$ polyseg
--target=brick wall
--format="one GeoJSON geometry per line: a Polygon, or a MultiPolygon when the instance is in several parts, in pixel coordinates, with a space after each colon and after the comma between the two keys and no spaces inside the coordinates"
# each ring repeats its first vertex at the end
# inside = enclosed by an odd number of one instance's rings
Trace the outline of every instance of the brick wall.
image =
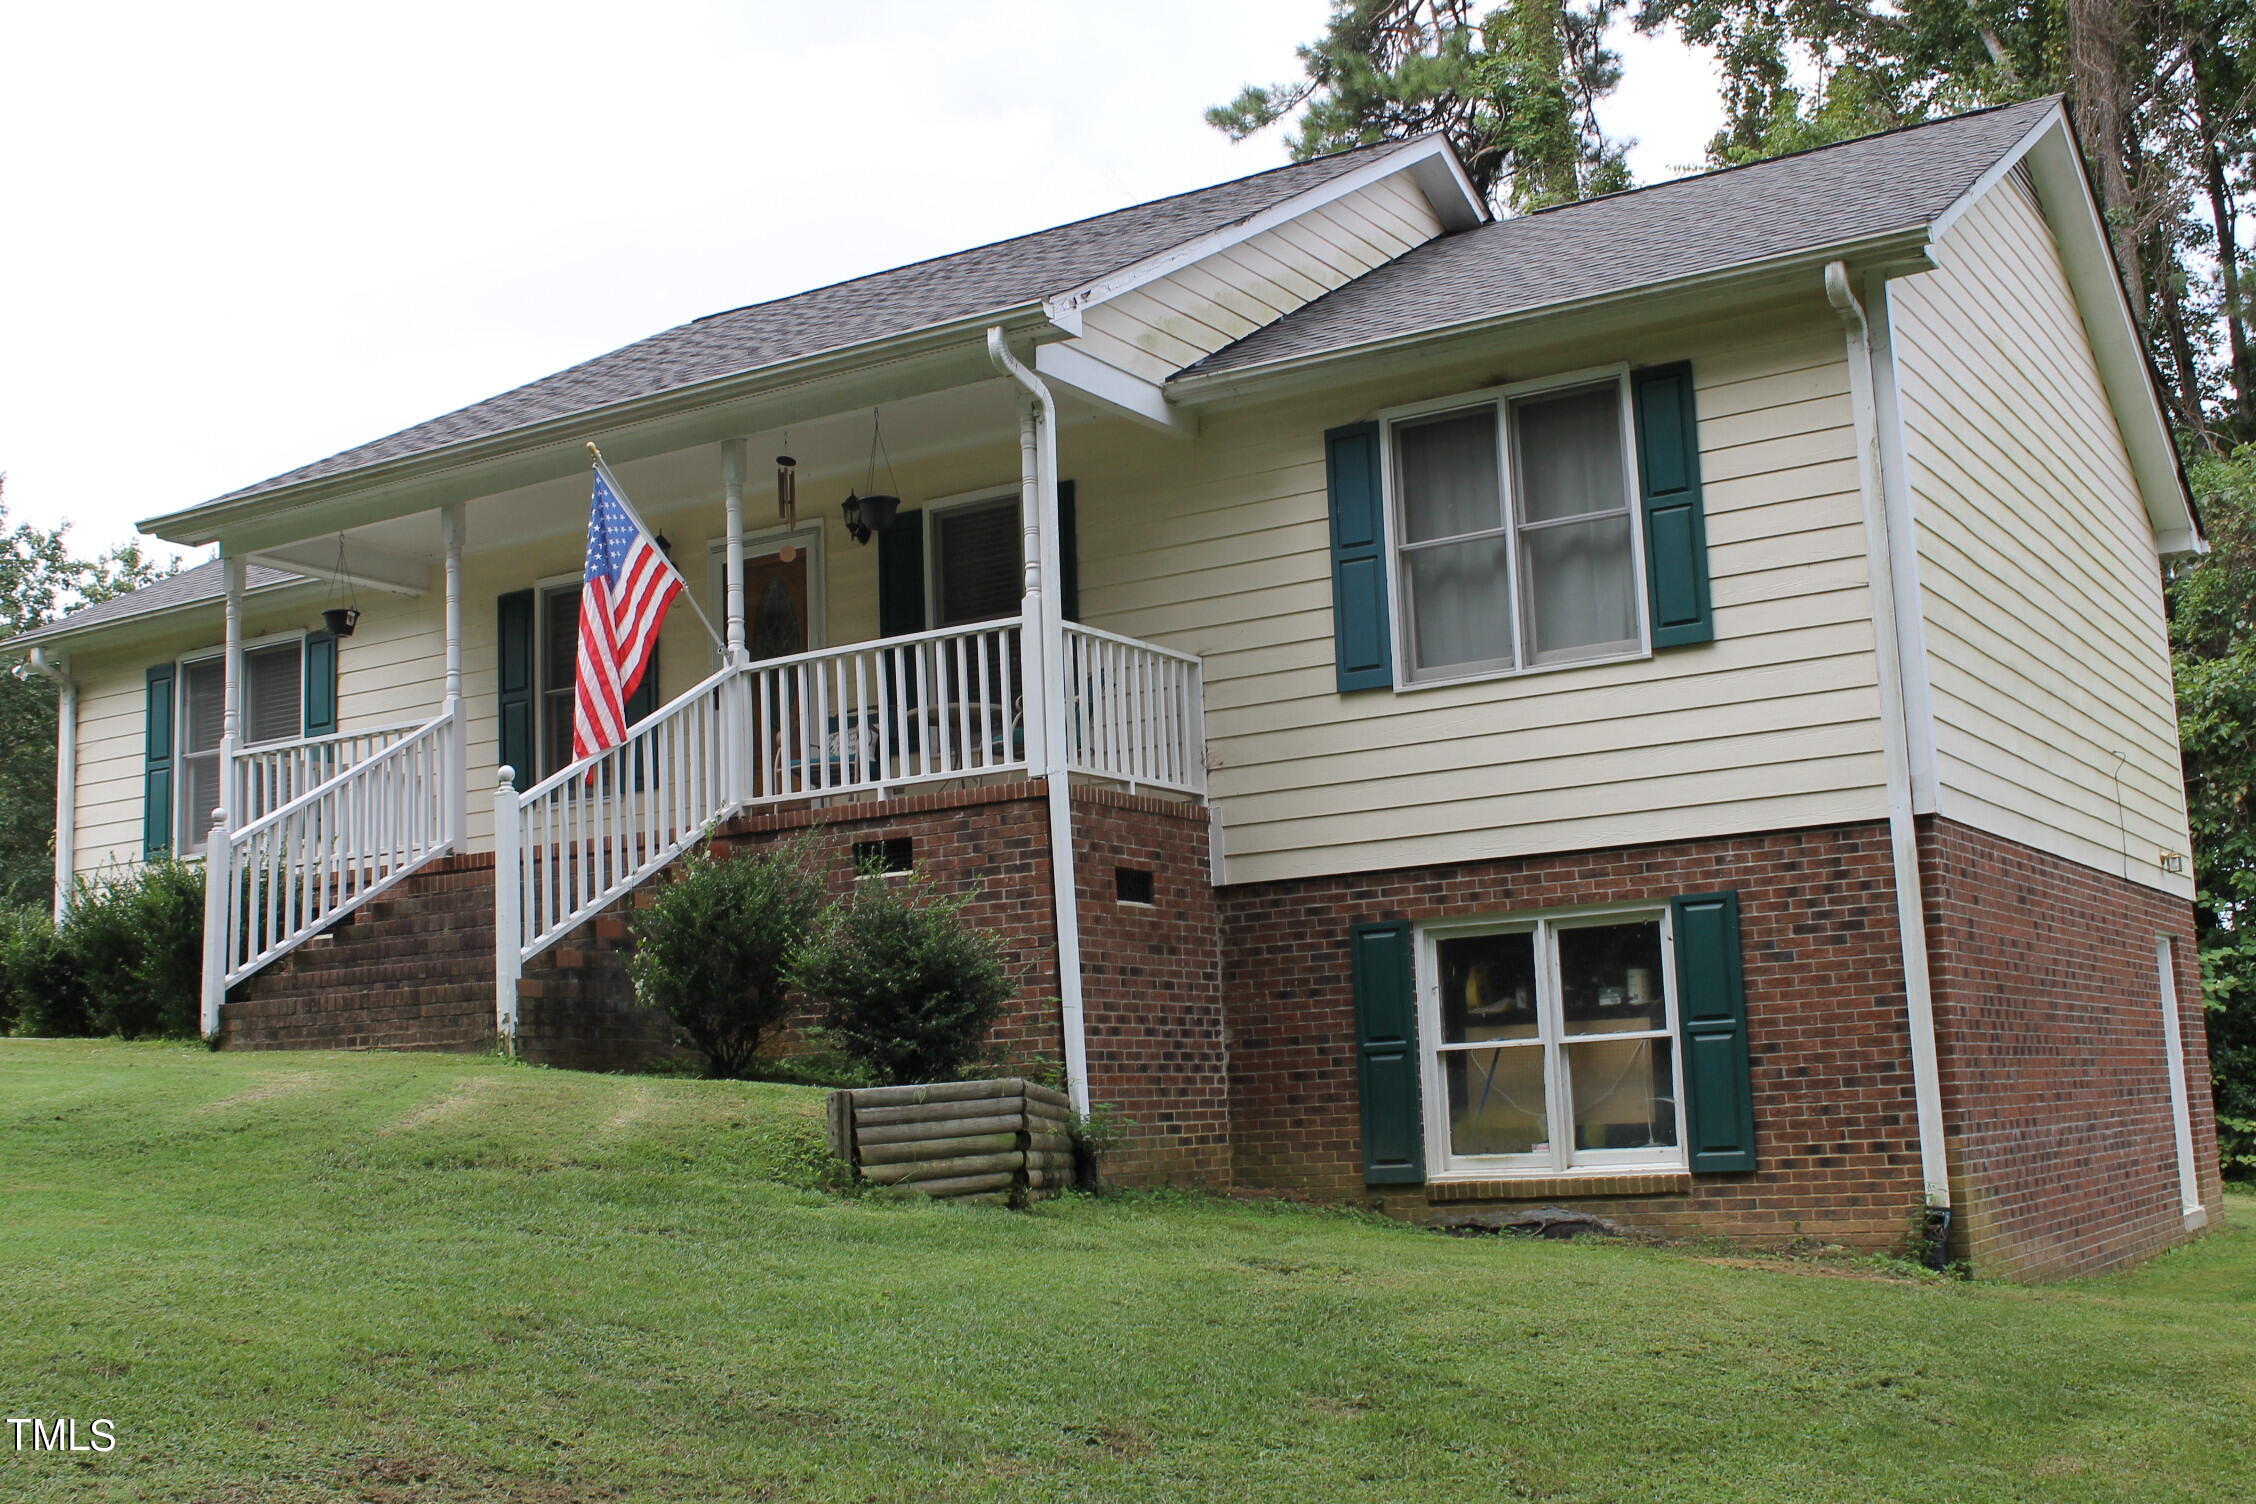
{"type": "Polygon", "coordinates": [[[1208,814],[1202,806],[1100,790],[1077,790],[1073,803],[1086,1031],[1092,1099],[1116,1113],[1119,1147],[1104,1160],[1103,1175],[1109,1184],[1229,1183],[1231,1167],[1227,1064],[1221,997],[1220,918],[1210,875],[1208,814]],[[1115,875],[1123,867],[1153,874],[1152,904],[1121,902],[1115,875]]]}
{"type": "Polygon", "coordinates": [[[1958,1232],[1953,1247],[1983,1273],[2042,1279],[2100,1269],[2154,1252],[2186,1237],[2166,1072],[2157,937],[2171,936],[2201,1192],[2212,1217],[2221,1205],[2192,912],[2186,900],[1947,820],[1921,820],[1922,869],[1958,1232]]]}
{"type": "MultiPolygon", "coordinates": [[[[1753,1173],[1695,1177],[1683,1193],[1544,1199],[1641,1228],[1769,1241],[1811,1236],[1866,1249],[1901,1246],[1922,1202],[1888,835],[1883,825],[1854,826],[1222,889],[1221,895],[1236,1181],[1326,1199],[1363,1200],[1354,1022],[1347,943],[1350,926],[1363,920],[1468,918],[1731,889],[1740,891],[1759,1166],[1753,1173]]],[[[1464,1213],[1469,1203],[1414,1188],[1375,1197],[1390,1211],[1423,1219],[1464,1213]]]]}

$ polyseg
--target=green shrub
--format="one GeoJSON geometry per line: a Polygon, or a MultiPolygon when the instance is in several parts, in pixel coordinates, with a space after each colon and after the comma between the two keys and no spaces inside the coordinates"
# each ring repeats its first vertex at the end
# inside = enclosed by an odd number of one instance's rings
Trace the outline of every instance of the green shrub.
{"type": "Polygon", "coordinates": [[[669,1015],[704,1059],[710,1077],[740,1078],[753,1063],[763,1033],[788,1012],[791,991],[785,967],[822,910],[825,889],[812,864],[810,846],[803,839],[756,853],[717,857],[700,851],[687,859],[676,878],[657,887],[650,904],[634,917],[635,945],[628,964],[639,1000],[669,1015]]]}
{"type": "Polygon", "coordinates": [[[1016,987],[1001,937],[967,924],[961,912],[975,894],[947,898],[936,893],[924,872],[891,879],[872,872],[864,875],[847,898],[831,906],[793,964],[792,979],[819,1006],[823,1035],[885,1084],[949,1080],[981,1056],[988,1028],[1016,987]]]}
{"type": "Polygon", "coordinates": [[[150,862],[126,874],[79,881],[58,938],[63,952],[85,988],[87,1032],[125,1037],[192,1037],[199,1032],[205,873],[201,865],[168,858],[150,862]]]}
{"type": "Polygon", "coordinates": [[[85,990],[46,907],[23,906],[0,907],[0,1034],[15,1029],[27,1034],[50,1036],[78,1036],[90,1033],[85,990]]]}

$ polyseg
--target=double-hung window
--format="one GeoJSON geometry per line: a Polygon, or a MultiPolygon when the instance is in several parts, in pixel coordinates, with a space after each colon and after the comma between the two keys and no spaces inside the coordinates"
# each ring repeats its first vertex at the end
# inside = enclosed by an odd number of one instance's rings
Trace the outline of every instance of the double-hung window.
{"type": "Polygon", "coordinates": [[[1390,519],[1401,682],[1463,679],[1642,653],[1647,645],[1640,541],[1634,521],[1626,375],[1496,395],[1390,420],[1390,519]]]}
{"type": "MultiPolygon", "coordinates": [[[[224,656],[215,654],[183,662],[178,677],[179,713],[175,719],[179,741],[175,777],[175,849],[183,853],[201,853],[220,797],[219,751],[224,721],[224,656]]],[[[303,641],[295,639],[247,648],[243,655],[243,682],[240,688],[243,744],[246,748],[298,739],[303,735],[303,641]]]]}
{"type": "Polygon", "coordinates": [[[1676,1043],[1676,1002],[1665,911],[1619,912],[1438,928],[1425,933],[1421,1035],[1426,1041],[1427,1143],[1434,1170],[1444,1174],[1554,1174],[1578,1170],[1682,1168],[1683,1121],[1676,1043]]]}
{"type": "Polygon", "coordinates": [[[1021,610],[1023,583],[1021,512],[1018,497],[1009,496],[975,503],[932,508],[930,530],[932,626],[942,628],[1016,616],[1021,610]]]}

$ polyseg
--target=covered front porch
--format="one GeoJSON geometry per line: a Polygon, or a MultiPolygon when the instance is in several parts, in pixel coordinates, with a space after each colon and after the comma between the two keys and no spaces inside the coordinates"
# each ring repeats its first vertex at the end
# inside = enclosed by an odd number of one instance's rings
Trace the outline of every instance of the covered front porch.
{"type": "MultiPolygon", "coordinates": [[[[1058,479],[1058,396],[996,337],[985,380],[940,382],[844,410],[740,415],[738,432],[657,448],[647,433],[588,429],[556,440],[552,473],[503,490],[477,490],[476,475],[404,487],[382,507],[360,493],[299,511],[286,536],[269,523],[220,540],[228,565],[218,807],[211,828],[204,1027],[215,1033],[230,990],[441,856],[494,853],[494,1009],[500,1037],[512,1037],[523,967],[670,863],[707,831],[746,812],[879,804],[909,794],[1038,781],[1050,789],[1060,963],[1076,945],[1069,800],[1074,785],[1201,802],[1206,792],[1201,669],[1197,658],[1075,620],[1072,485],[1058,479]],[[570,700],[588,485],[577,442],[596,437],[714,629],[684,602],[672,611],[626,743],[587,760],[570,757],[570,700]],[[353,636],[337,644],[335,734],[253,743],[244,716],[243,575],[247,560],[324,577],[361,611],[353,636]],[[838,501],[876,488],[904,499],[888,526],[856,539],[838,501]],[[772,457],[797,456],[798,515],[779,514],[772,457]]],[[[1077,963],[1060,967],[1067,1014],[1078,1004],[1077,963]]]]}

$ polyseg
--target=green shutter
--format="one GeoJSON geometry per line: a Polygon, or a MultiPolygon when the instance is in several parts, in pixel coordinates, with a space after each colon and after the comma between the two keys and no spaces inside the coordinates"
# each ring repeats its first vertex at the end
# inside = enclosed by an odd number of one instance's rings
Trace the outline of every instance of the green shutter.
{"type": "Polygon", "coordinates": [[[1333,569],[1337,687],[1341,692],[1390,687],[1392,682],[1391,637],[1382,509],[1380,424],[1365,422],[1329,430],[1325,436],[1333,569]]]}
{"type": "Polygon", "coordinates": [[[1663,648],[1712,641],[1714,636],[1707,558],[1695,402],[1689,362],[1637,371],[1633,377],[1638,458],[1648,577],[1648,597],[1654,647],[1663,648]]]}
{"type": "Polygon", "coordinates": [[[535,746],[535,591],[528,589],[502,595],[497,600],[498,694],[498,763],[514,769],[516,787],[522,790],[537,782],[539,776],[535,746]]]}
{"type": "Polygon", "coordinates": [[[1749,1171],[1756,1168],[1750,1064],[1737,893],[1677,897],[1672,903],[1679,1028],[1683,1054],[1682,1087],[1687,1096],[1688,1160],[1694,1173],[1749,1171]]]}
{"type": "Polygon", "coordinates": [[[903,507],[897,514],[892,526],[877,535],[879,591],[879,633],[887,638],[926,630],[924,513],[903,507]]]}
{"type": "Polygon", "coordinates": [[[168,662],[147,669],[145,700],[144,808],[143,855],[153,859],[173,850],[174,810],[174,763],[175,665],[168,662]]]}
{"type": "Polygon", "coordinates": [[[326,736],[336,732],[338,716],[337,697],[338,643],[332,633],[322,631],[309,634],[305,640],[303,668],[303,734],[308,737],[326,736]]]}
{"type": "Polygon", "coordinates": [[[1364,1175],[1369,1184],[1416,1184],[1424,1181],[1416,1014],[1411,951],[1413,936],[1409,924],[1398,921],[1357,924],[1351,934],[1351,956],[1357,1024],[1364,1175]]]}
{"type": "Polygon", "coordinates": [[[1061,613],[1064,620],[1074,622],[1080,621],[1079,576],[1077,525],[1074,481],[1065,480],[1058,483],[1060,582],[1061,613]]]}

